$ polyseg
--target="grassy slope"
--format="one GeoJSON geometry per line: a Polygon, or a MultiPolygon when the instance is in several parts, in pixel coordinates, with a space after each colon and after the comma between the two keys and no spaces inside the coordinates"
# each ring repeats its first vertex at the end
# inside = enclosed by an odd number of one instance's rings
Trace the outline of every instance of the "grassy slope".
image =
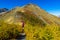
{"type": "Polygon", "coordinates": [[[43,10],[39,10],[37,7],[37,9],[33,7],[35,6],[30,6],[32,5],[28,6],[24,9],[27,9],[33,12],[35,12],[36,15],[40,16],[41,19],[41,16],[43,20],[44,19],[48,24],[44,27],[45,26],[41,27],[40,25],[40,27],[36,25],[37,26],[33,26],[29,24],[26,24],[25,31],[27,36],[26,39],[29,40],[60,40],[60,23],[59,25],[60,21],[59,18],[53,15],[49,14],[43,10]],[[48,25],[49,24],[51,25],[48,25]]]}
{"type": "Polygon", "coordinates": [[[25,6],[25,9],[31,11],[32,11],[33,14],[35,14],[41,19],[45,21],[49,24],[50,24],[54,23],[59,24],[60,22],[59,18],[53,15],[48,13],[37,6],[35,5],[30,4],[32,5],[25,6]]]}
{"type": "Polygon", "coordinates": [[[0,20],[0,39],[4,39],[4,38],[10,38],[10,37],[15,38],[17,35],[21,35],[19,34],[20,33],[22,32],[22,28],[21,25],[18,24],[14,24],[15,22],[10,24],[8,23],[12,21],[4,22],[7,21],[7,19],[9,19],[10,18],[10,16],[14,18],[12,19],[14,21],[13,19],[15,19],[16,23],[18,23],[16,20],[18,20],[19,18],[16,19],[16,17],[14,15],[20,15],[20,16],[23,16],[20,19],[25,21],[25,27],[24,27],[24,31],[26,33],[26,40],[60,40],[60,25],[58,25],[60,23],[60,20],[56,16],[53,16],[53,15],[49,14],[47,12],[43,11],[37,7],[37,8],[36,7],[34,8],[35,7],[30,5],[30,6],[27,6],[27,7],[25,6],[24,8],[20,9],[18,7],[16,10],[9,12],[10,13],[3,17],[4,20],[0,20]],[[22,11],[24,11],[23,13],[22,11]],[[4,19],[5,17],[6,19],[4,19]],[[4,34],[2,35],[2,33],[4,34]],[[12,37],[11,35],[13,35],[12,37]],[[17,10],[17,11],[16,10],[17,10]],[[16,11],[16,12],[15,12],[16,11]],[[10,15],[10,16],[9,16],[10,15]],[[12,16],[11,15],[12,15],[12,16]],[[56,22],[55,21],[56,21],[56,22]]]}

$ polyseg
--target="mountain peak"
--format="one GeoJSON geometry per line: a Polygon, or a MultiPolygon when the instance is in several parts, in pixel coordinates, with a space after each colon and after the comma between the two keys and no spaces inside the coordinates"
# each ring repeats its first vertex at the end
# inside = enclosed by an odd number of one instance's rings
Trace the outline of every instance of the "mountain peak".
{"type": "Polygon", "coordinates": [[[57,22],[60,22],[57,17],[55,17],[51,15],[46,12],[38,6],[34,4],[30,3],[22,7],[19,7],[18,6],[13,9],[6,14],[4,14],[3,19],[4,19],[4,21],[7,21],[7,19],[10,20],[10,21],[7,22],[11,22],[11,20],[14,21],[15,18],[16,21],[15,22],[17,23],[17,20],[19,22],[20,19],[22,19],[22,20],[24,19],[24,20],[27,20],[32,23],[34,22],[34,23],[38,23],[38,24],[52,24],[52,23],[57,23],[57,22]],[[8,19],[7,17],[9,17],[8,19]],[[52,17],[53,19],[51,19],[52,17]],[[57,21],[55,21],[56,19],[57,21]],[[28,19],[29,19],[29,20],[28,19]],[[37,19],[38,19],[38,20],[37,19]],[[37,20],[37,21],[36,21],[37,20]]]}
{"type": "Polygon", "coordinates": [[[30,3],[28,4],[26,5],[35,5],[37,4],[30,3]]]}
{"type": "Polygon", "coordinates": [[[3,12],[5,12],[9,10],[6,8],[0,8],[0,13],[3,12]]]}
{"type": "Polygon", "coordinates": [[[31,3],[30,3],[25,6],[38,6],[38,5],[31,3]]]}

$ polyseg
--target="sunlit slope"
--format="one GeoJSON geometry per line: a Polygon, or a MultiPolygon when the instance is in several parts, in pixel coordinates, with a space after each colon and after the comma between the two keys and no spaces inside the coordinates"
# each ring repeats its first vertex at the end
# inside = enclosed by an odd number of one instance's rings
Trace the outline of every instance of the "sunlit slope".
{"type": "Polygon", "coordinates": [[[16,7],[16,8],[12,10],[7,12],[8,13],[3,14],[1,21],[2,20],[3,20],[8,23],[10,24],[15,23],[13,24],[18,24],[22,22],[20,21],[25,21],[27,24],[27,20],[30,24],[34,25],[36,24],[37,25],[44,26],[43,25],[45,26],[46,22],[40,18],[39,19],[37,15],[36,15],[31,11],[27,10],[27,12],[24,8],[18,7],[16,7]],[[41,24],[42,25],[40,25],[40,24],[41,24]]]}
{"type": "Polygon", "coordinates": [[[34,21],[31,20],[35,20],[35,22],[39,23],[39,22],[44,24],[45,23],[45,24],[57,24],[57,25],[60,25],[60,21],[58,17],[54,16],[55,15],[50,14],[38,7],[37,5],[34,5],[34,4],[28,4],[22,7],[17,7],[5,13],[5,14],[2,15],[2,19],[5,20],[5,22],[8,22],[8,23],[13,23],[13,22],[16,23],[16,22],[20,22],[21,20],[25,20],[25,19],[29,21],[32,21],[32,24],[34,21]],[[32,18],[34,18],[32,19],[32,18]],[[39,21],[38,20],[39,20],[39,21]],[[37,21],[38,21],[38,22],[37,21]],[[41,22],[40,21],[41,21],[41,22]],[[43,22],[42,22],[43,21],[43,22]]]}
{"type": "Polygon", "coordinates": [[[60,19],[57,17],[53,15],[48,13],[36,5],[32,4],[28,4],[22,7],[18,7],[14,8],[11,10],[0,15],[0,36],[1,34],[0,38],[2,39],[6,38],[6,39],[11,37],[11,38],[15,38],[19,35],[21,35],[19,34],[23,31],[22,26],[21,22],[22,23],[21,21],[24,21],[25,25],[24,26],[24,32],[26,35],[26,40],[60,40],[60,19]],[[2,31],[3,33],[5,35],[2,35],[2,31]],[[14,36],[12,36],[12,35],[13,35],[14,36]]]}
{"type": "Polygon", "coordinates": [[[60,22],[59,18],[51,14],[50,14],[47,12],[43,10],[36,5],[30,4],[29,4],[25,6],[24,9],[26,11],[30,11],[34,14],[41,19],[46,20],[44,21],[48,23],[49,24],[53,24],[51,23],[58,24],[59,26],[60,22]]]}

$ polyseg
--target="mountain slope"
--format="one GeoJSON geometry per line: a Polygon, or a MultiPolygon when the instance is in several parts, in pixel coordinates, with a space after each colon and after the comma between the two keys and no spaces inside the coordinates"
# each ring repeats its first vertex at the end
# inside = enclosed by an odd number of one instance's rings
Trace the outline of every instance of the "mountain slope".
{"type": "Polygon", "coordinates": [[[9,11],[2,14],[0,14],[0,33],[1,37],[0,35],[1,40],[5,39],[3,40],[11,38],[9,39],[14,38],[16,39],[16,37],[20,35],[21,32],[22,34],[22,30],[26,35],[26,40],[60,40],[60,19],[57,17],[53,15],[48,13],[36,5],[32,4],[28,4],[22,7],[17,7],[9,11]],[[24,24],[24,29],[22,26],[22,21],[23,21],[25,25],[24,24]],[[2,36],[2,34],[3,34],[3,35],[2,36]]]}
{"type": "Polygon", "coordinates": [[[60,22],[59,18],[53,15],[46,12],[37,6],[35,5],[30,4],[29,6],[25,6],[25,9],[31,11],[35,14],[40,18],[41,18],[47,22],[48,23],[52,24],[53,23],[57,23],[55,22],[59,23],[58,22],[60,23],[60,22]]]}
{"type": "Polygon", "coordinates": [[[40,21],[40,24],[44,25],[45,24],[55,24],[60,25],[60,21],[59,18],[53,15],[46,12],[40,8],[36,5],[32,4],[28,4],[28,5],[21,7],[17,7],[15,8],[3,15],[3,20],[7,21],[7,22],[11,23],[15,22],[14,23],[18,21],[18,22],[22,20],[26,20],[25,19],[33,23],[34,22],[36,22],[38,25],[40,21]]]}

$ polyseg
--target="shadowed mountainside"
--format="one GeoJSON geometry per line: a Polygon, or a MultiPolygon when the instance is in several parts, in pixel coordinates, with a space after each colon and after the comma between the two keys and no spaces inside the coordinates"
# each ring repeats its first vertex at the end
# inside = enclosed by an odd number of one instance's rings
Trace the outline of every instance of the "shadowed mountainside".
{"type": "Polygon", "coordinates": [[[3,12],[5,12],[9,10],[6,8],[0,8],[0,13],[3,12]]]}

